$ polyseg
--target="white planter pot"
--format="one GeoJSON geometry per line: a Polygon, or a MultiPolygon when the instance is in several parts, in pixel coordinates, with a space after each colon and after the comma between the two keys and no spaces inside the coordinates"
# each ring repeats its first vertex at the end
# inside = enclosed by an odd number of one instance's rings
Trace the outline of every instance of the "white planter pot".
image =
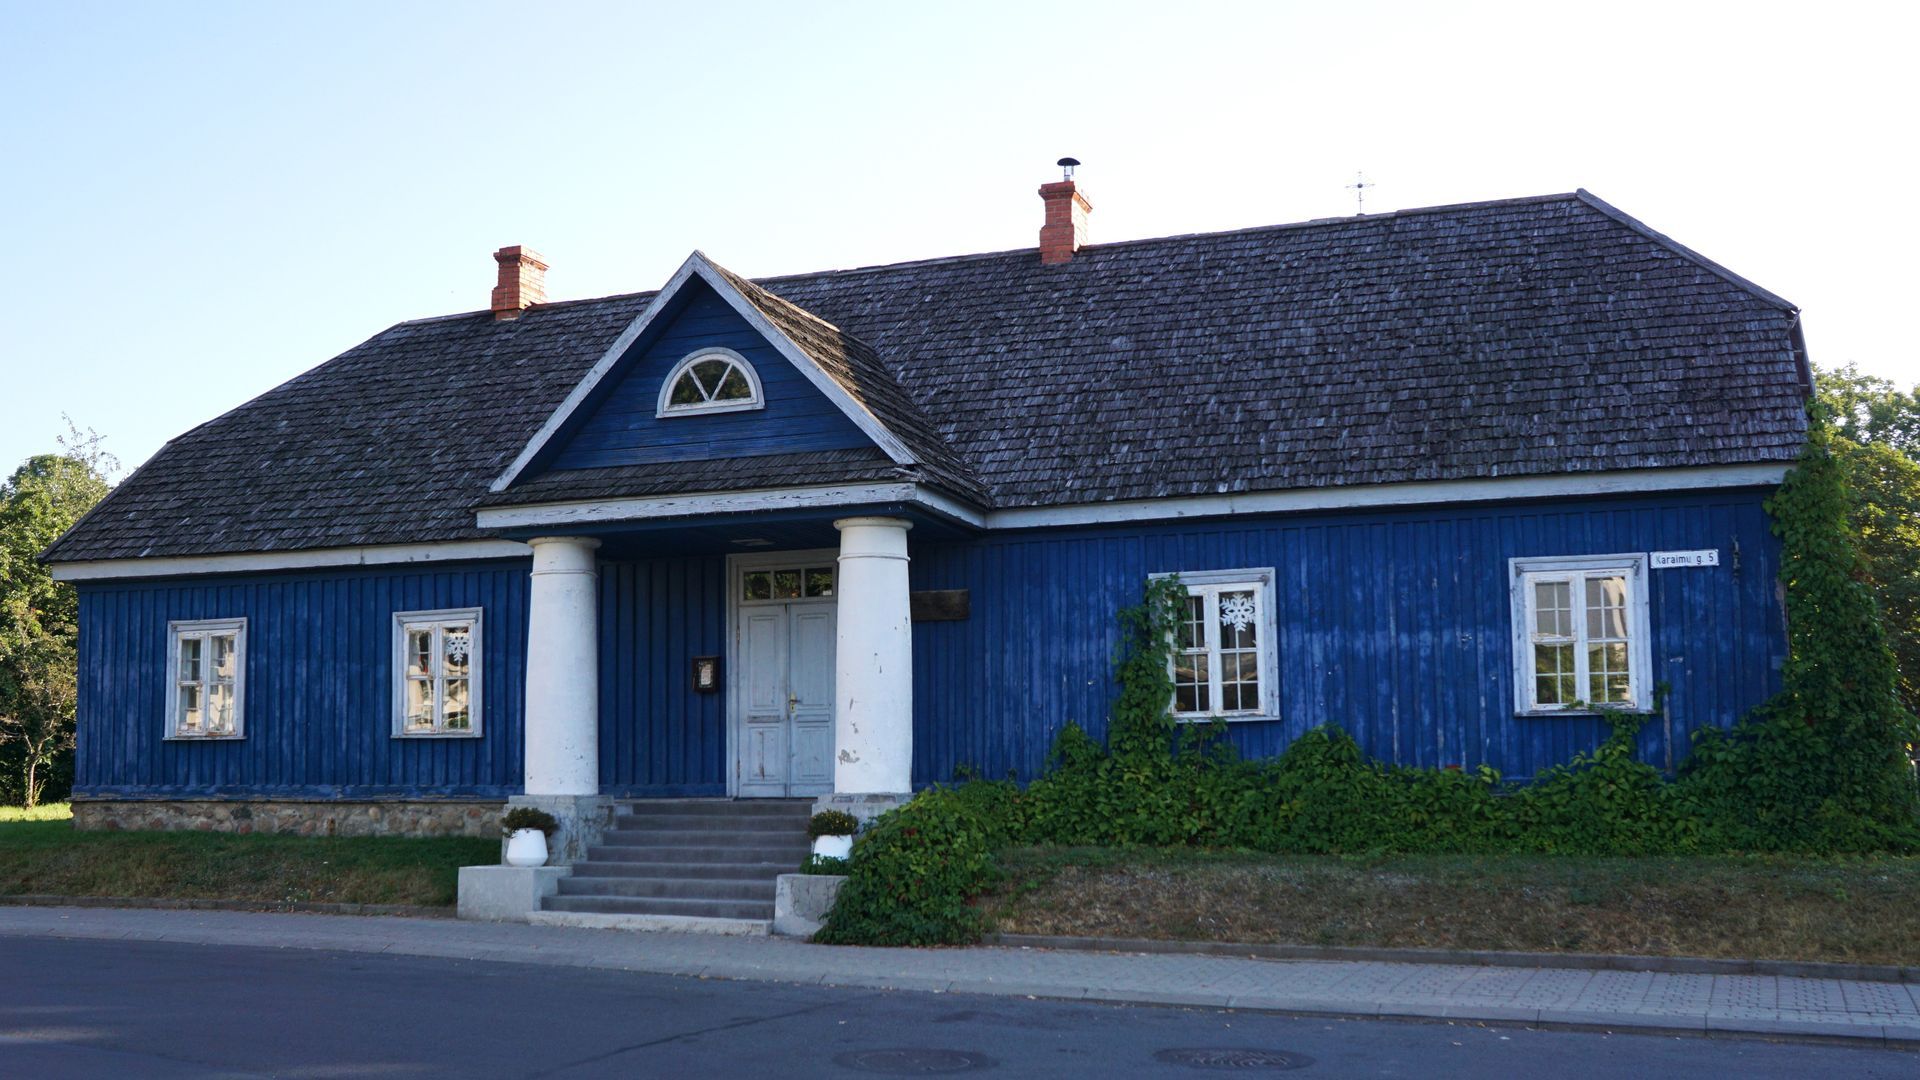
{"type": "Polygon", "coordinates": [[[820,857],[845,859],[849,858],[854,838],[850,836],[837,836],[829,835],[815,838],[813,842],[813,853],[820,857]]]}
{"type": "Polygon", "coordinates": [[[545,865],[548,858],[548,849],[545,835],[540,829],[524,828],[513,831],[508,840],[505,857],[506,865],[516,867],[537,867],[545,865]]]}

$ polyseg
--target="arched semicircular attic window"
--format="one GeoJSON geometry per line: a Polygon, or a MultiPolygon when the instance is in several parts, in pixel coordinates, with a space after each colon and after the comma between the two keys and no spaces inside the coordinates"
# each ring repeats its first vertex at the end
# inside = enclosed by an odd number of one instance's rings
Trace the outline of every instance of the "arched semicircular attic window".
{"type": "Polygon", "coordinates": [[[660,417],[760,409],[764,407],[762,385],[752,365],[740,354],[728,349],[709,348],[693,353],[679,362],[664,380],[656,413],[660,417]]]}

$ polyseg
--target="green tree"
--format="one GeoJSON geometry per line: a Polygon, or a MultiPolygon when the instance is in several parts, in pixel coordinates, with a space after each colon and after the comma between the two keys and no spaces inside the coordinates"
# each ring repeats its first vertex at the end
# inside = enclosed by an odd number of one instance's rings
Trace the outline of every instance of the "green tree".
{"type": "Polygon", "coordinates": [[[1833,435],[1855,445],[1886,445],[1909,455],[1920,455],[1920,386],[1911,391],[1900,391],[1891,380],[1862,374],[1855,365],[1849,364],[1837,369],[1816,371],[1816,394],[1832,411],[1833,435]]]}
{"type": "Polygon", "coordinates": [[[80,432],[69,423],[71,436],[60,440],[60,452],[28,458],[0,488],[0,755],[9,773],[4,787],[29,807],[44,795],[52,773],[74,746],[78,625],[77,598],[73,587],[54,581],[37,554],[107,495],[117,462],[102,449],[99,435],[80,432]]]}
{"type": "Polygon", "coordinates": [[[1817,373],[1818,398],[1832,413],[1832,452],[1853,494],[1849,519],[1861,557],[1861,572],[1872,591],[1899,670],[1899,695],[1909,711],[1920,712],[1920,388],[1903,393],[1887,380],[1864,375],[1852,366],[1817,373]]]}

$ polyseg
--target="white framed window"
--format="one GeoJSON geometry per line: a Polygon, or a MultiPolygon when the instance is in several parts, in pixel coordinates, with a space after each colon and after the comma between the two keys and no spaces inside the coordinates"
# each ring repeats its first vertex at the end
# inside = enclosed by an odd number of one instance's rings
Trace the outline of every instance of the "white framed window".
{"type": "Polygon", "coordinates": [[[1187,588],[1183,617],[1176,627],[1172,668],[1174,684],[1173,714],[1178,718],[1198,720],[1220,717],[1230,720],[1271,718],[1278,715],[1275,651],[1274,572],[1272,568],[1156,574],[1154,578],[1174,576],[1187,588]]]}
{"type": "Polygon", "coordinates": [[[169,658],[168,662],[169,712],[166,739],[215,739],[244,737],[244,720],[246,622],[245,618],[169,622],[169,658]]]}
{"type": "Polygon", "coordinates": [[[744,356],[730,349],[707,348],[686,356],[670,371],[662,386],[657,405],[656,417],[729,412],[764,408],[762,385],[753,367],[744,356]]]}
{"type": "Polygon", "coordinates": [[[1589,711],[1597,707],[1646,710],[1651,707],[1649,691],[1651,658],[1645,554],[1628,554],[1551,558],[1510,559],[1516,707],[1523,714],[1589,711]]]}
{"type": "Polygon", "coordinates": [[[477,608],[395,613],[393,620],[393,643],[395,676],[393,731],[394,737],[479,737],[482,729],[482,611],[477,608]]]}

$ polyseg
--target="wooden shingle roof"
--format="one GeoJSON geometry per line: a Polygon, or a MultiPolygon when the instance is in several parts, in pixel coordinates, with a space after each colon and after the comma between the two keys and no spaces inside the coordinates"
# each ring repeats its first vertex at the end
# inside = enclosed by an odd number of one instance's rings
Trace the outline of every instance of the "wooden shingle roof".
{"type": "Polygon", "coordinates": [[[480,312],[401,324],[169,443],[46,554],[57,561],[477,539],[476,504],[905,478],[931,483],[995,508],[1376,483],[1792,461],[1803,439],[1807,373],[1793,306],[1581,193],[1086,247],[1065,265],[1042,266],[1033,249],[744,282],[765,316],[842,370],[837,376],[914,454],[913,466],[858,451],[528,476],[491,498],[487,488],[653,295],[648,293],[536,306],[510,322],[480,312]]]}

